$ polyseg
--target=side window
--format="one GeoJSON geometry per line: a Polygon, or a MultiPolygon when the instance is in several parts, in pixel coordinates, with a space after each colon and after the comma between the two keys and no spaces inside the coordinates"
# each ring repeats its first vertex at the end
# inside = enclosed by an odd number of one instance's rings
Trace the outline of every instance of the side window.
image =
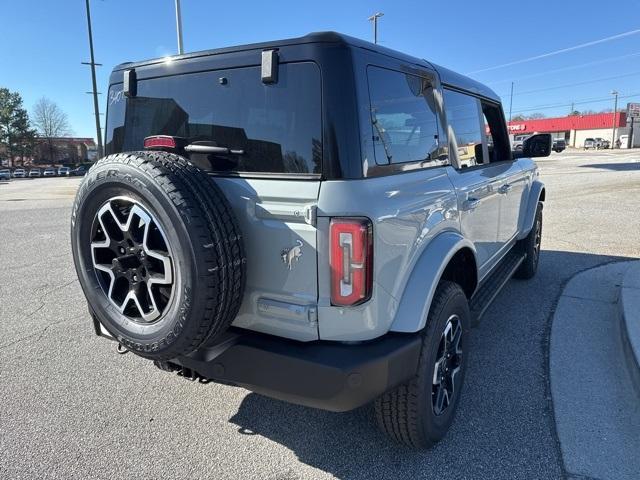
{"type": "Polygon", "coordinates": [[[489,162],[503,161],[511,159],[511,148],[501,108],[496,104],[482,102],[482,108],[484,120],[484,125],[488,149],[489,162]]]}
{"type": "Polygon", "coordinates": [[[452,149],[456,149],[459,162],[462,167],[470,167],[484,163],[483,142],[483,136],[486,134],[481,130],[480,111],[477,98],[458,92],[444,89],[444,98],[445,110],[449,126],[448,136],[450,140],[452,149]]]}
{"type": "Polygon", "coordinates": [[[371,66],[368,70],[373,145],[375,150],[376,163],[383,164],[435,160],[438,143],[438,125],[432,86],[426,78],[371,66]]]}

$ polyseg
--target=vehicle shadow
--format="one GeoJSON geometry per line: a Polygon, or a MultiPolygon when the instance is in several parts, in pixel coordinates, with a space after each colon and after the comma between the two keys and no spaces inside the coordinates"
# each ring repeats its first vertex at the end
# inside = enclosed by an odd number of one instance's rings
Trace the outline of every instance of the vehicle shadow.
{"type": "Polygon", "coordinates": [[[566,282],[578,272],[606,263],[632,260],[628,258],[561,251],[542,250],[538,275],[529,281],[511,280],[491,306],[480,325],[471,332],[471,349],[465,387],[454,425],[443,441],[429,451],[416,451],[394,443],[376,428],[374,410],[371,405],[346,413],[332,413],[289,404],[252,393],[245,396],[237,412],[229,421],[238,426],[238,435],[260,435],[293,451],[301,462],[342,479],[403,478],[562,478],[561,457],[557,443],[550,394],[548,389],[547,358],[550,325],[557,300],[566,282]]]}
{"type": "Polygon", "coordinates": [[[607,163],[581,165],[581,167],[586,168],[595,168],[611,170],[616,171],[640,171],[640,162],[631,162],[627,163],[623,163],[605,164],[607,163]]]}

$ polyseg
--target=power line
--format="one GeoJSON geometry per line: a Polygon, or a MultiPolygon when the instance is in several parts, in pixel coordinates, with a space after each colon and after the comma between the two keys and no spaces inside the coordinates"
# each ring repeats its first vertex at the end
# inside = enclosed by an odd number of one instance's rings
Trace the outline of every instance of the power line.
{"type": "Polygon", "coordinates": [[[472,74],[494,70],[520,64],[568,52],[607,42],[615,40],[640,33],[640,29],[636,29],[630,31],[581,44],[549,52],[502,64],[484,68],[469,72],[468,74],[472,74]]]}
{"type": "Polygon", "coordinates": [[[546,70],[543,72],[518,77],[511,79],[504,79],[496,81],[485,82],[490,85],[494,85],[500,83],[505,83],[539,77],[546,76],[552,73],[554,73],[573,70],[589,66],[597,65],[637,56],[640,56],[640,51],[635,53],[627,54],[619,56],[579,64],[550,70],[546,70]]]}
{"type": "Polygon", "coordinates": [[[577,82],[569,84],[565,84],[561,85],[538,89],[531,90],[515,93],[517,94],[509,93],[499,94],[499,96],[504,97],[511,96],[509,95],[517,96],[557,89],[565,88],[582,85],[615,79],[627,77],[640,75],[640,72],[633,72],[631,73],[624,74],[613,76],[600,78],[581,82],[577,82]]]}
{"type": "MultiPolygon", "coordinates": [[[[512,113],[521,113],[525,112],[543,110],[569,106],[585,104],[600,103],[606,101],[611,101],[611,97],[604,97],[602,98],[585,100],[583,101],[578,101],[567,104],[562,104],[544,105],[532,108],[518,110],[512,113]]],[[[635,93],[630,95],[618,96],[619,99],[639,97],[640,93],[635,93]]]]}

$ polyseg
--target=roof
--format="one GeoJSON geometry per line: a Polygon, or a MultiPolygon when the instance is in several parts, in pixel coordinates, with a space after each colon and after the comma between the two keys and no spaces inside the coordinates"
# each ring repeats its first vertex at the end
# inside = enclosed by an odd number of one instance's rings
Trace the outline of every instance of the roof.
{"type": "Polygon", "coordinates": [[[293,45],[316,43],[337,43],[368,50],[411,63],[435,69],[439,75],[442,83],[451,86],[466,90],[499,102],[500,98],[488,87],[472,79],[443,67],[433,64],[424,59],[419,58],[360,39],[336,32],[330,31],[314,32],[301,37],[265,42],[212,49],[167,57],[153,59],[137,62],[128,62],[117,65],[113,70],[116,71],[165,62],[169,59],[173,62],[207,56],[254,50],[270,49],[293,45]]]}
{"type": "MultiPolygon", "coordinates": [[[[614,113],[605,113],[586,115],[573,115],[562,117],[531,120],[514,121],[508,122],[509,133],[516,134],[522,134],[538,132],[554,132],[574,130],[585,130],[613,128],[614,120],[614,113]]],[[[615,115],[615,128],[626,127],[626,114],[618,111],[615,115]]]]}

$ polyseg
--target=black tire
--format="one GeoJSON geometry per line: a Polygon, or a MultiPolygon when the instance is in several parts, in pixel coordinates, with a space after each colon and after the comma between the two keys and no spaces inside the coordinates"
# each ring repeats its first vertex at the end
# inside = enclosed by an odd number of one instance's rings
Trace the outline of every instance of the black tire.
{"type": "Polygon", "coordinates": [[[470,316],[467,299],[461,287],[453,282],[443,281],[438,286],[431,305],[426,326],[422,334],[422,346],[417,373],[413,379],[376,399],[375,404],[376,418],[379,428],[395,441],[417,449],[429,448],[444,437],[453,422],[460,397],[467,363],[465,357],[468,351],[468,337],[470,329],[470,316]],[[460,344],[462,353],[459,365],[460,369],[455,377],[455,386],[451,400],[446,409],[437,414],[434,404],[434,371],[440,352],[442,335],[450,319],[457,315],[461,328],[460,344]]]}
{"type": "Polygon", "coordinates": [[[542,232],[542,219],[543,221],[542,211],[543,207],[542,202],[538,202],[534,223],[533,227],[527,236],[518,242],[518,247],[525,256],[524,260],[514,274],[515,278],[524,280],[533,278],[537,271],[539,261],[542,232]]]}
{"type": "MultiPolygon", "coordinates": [[[[80,186],[73,206],[71,232],[72,251],[77,274],[91,311],[111,335],[130,351],[149,359],[166,360],[190,353],[207,341],[211,341],[227,329],[237,314],[243,296],[246,273],[246,258],[240,229],[224,194],[209,176],[181,156],[156,151],[115,154],[101,159],[89,169],[80,186]],[[158,316],[153,322],[139,322],[129,317],[127,311],[120,311],[107,294],[102,273],[94,267],[95,237],[101,233],[102,222],[97,218],[97,212],[111,202],[121,202],[130,207],[121,214],[133,219],[133,205],[137,205],[152,216],[165,244],[169,263],[161,265],[163,271],[170,264],[172,283],[163,290],[165,304],[161,308],[152,309],[158,316]]],[[[136,287],[130,282],[124,289],[130,292],[136,287]]],[[[139,265],[145,275],[152,276],[139,265]]],[[[145,288],[151,289],[147,278],[145,288]]],[[[140,250],[147,245],[142,246],[134,246],[140,250]]],[[[106,240],[115,243],[110,236],[106,240]]]]}

